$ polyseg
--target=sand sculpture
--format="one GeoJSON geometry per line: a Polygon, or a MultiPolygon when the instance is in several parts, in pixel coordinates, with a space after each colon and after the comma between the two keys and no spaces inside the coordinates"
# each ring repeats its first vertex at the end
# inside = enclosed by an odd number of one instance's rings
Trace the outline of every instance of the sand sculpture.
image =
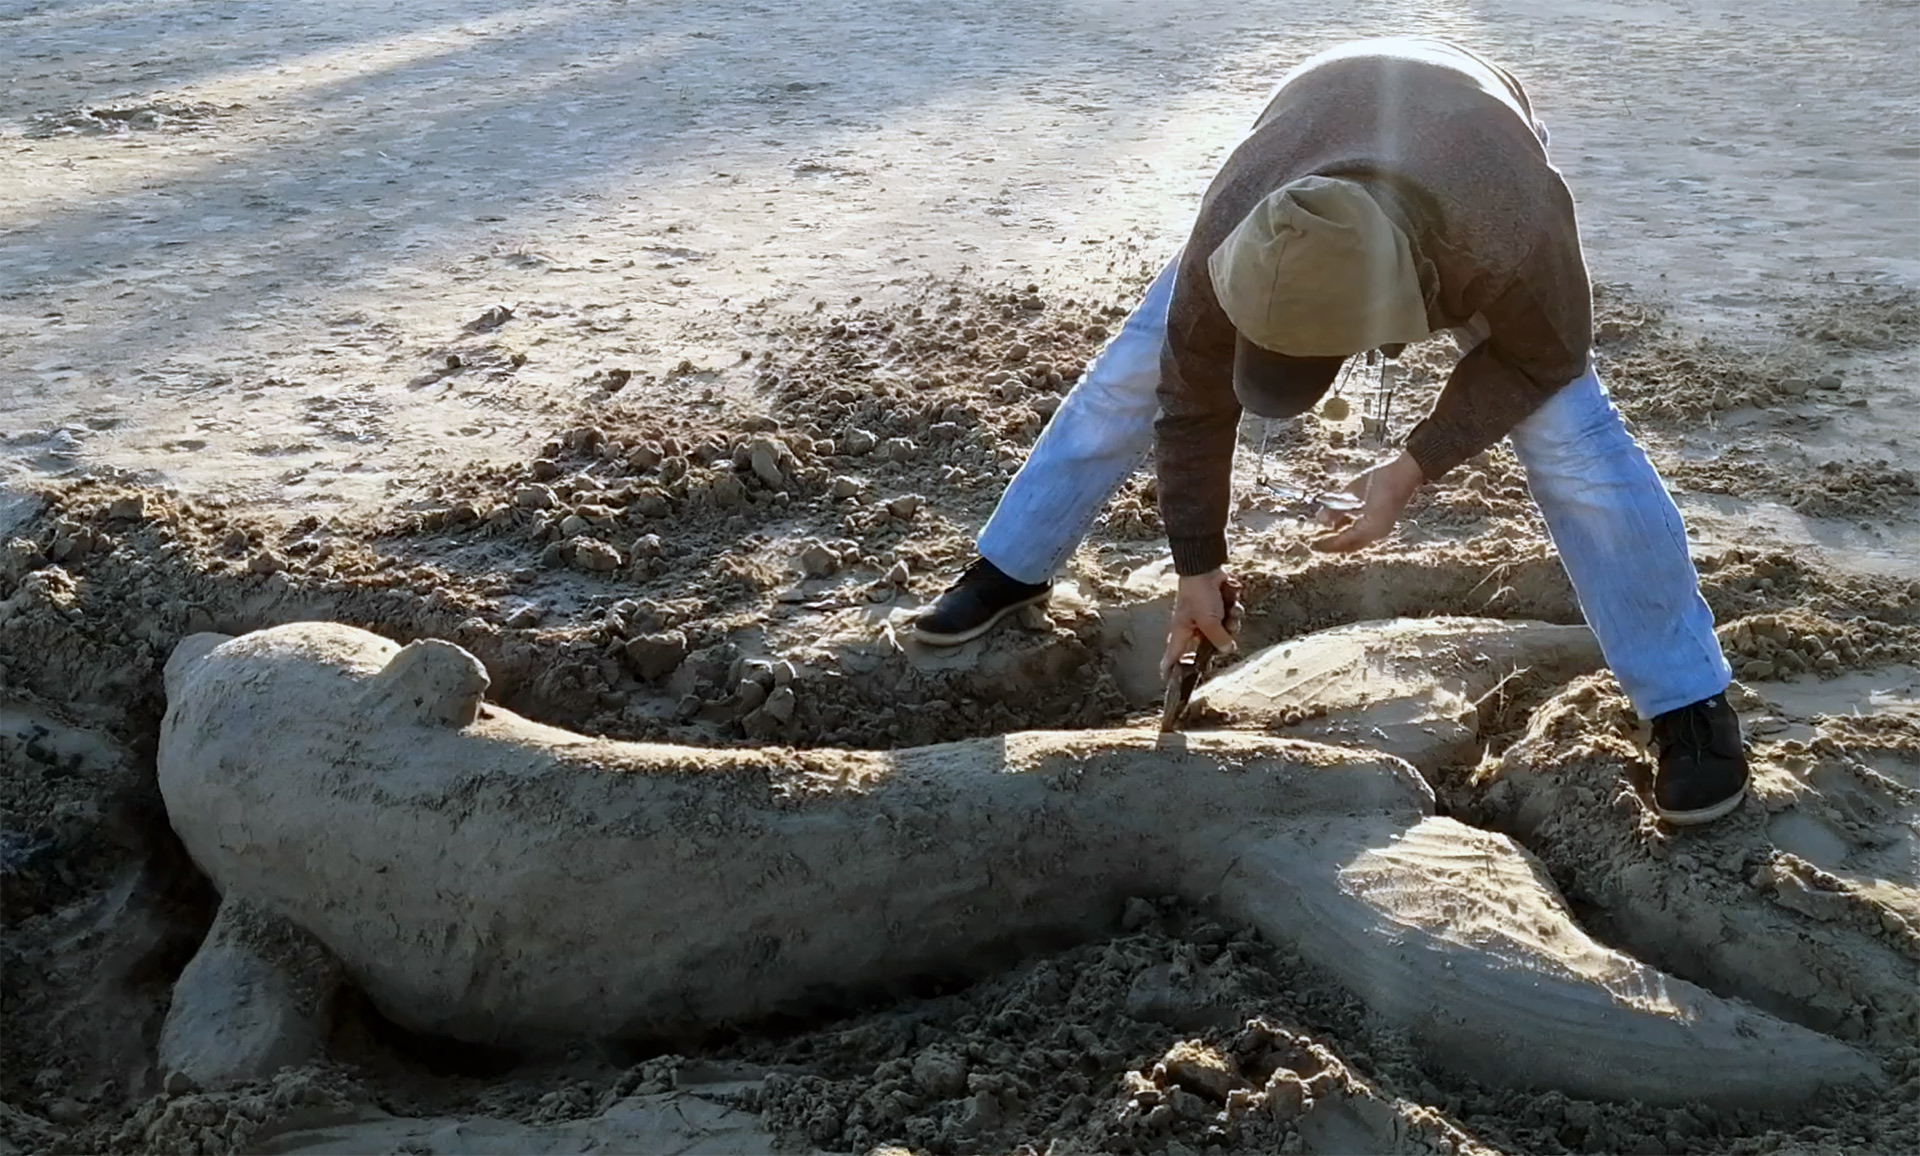
{"type": "MultiPolygon", "coordinates": [[[[402,646],[349,626],[307,622],[233,638],[192,635],[170,660],[158,774],[174,828],[225,898],[221,925],[245,929],[266,918],[317,942],[387,1015],[409,1028],[482,1043],[535,1044],[581,1037],[670,1035],[802,1008],[925,973],[983,969],[1026,945],[1103,934],[1129,896],[1177,894],[1249,923],[1333,973],[1445,1062],[1493,1083],[1561,1089],[1575,1096],[1782,1106],[1834,1085],[1877,1080],[1878,1066],[1844,1043],[1675,979],[1588,937],[1538,864],[1508,837],[1435,816],[1432,792],[1407,760],[1261,733],[1035,732],[893,752],[699,748],[595,739],[537,724],[483,701],[488,677],[476,658],[445,641],[402,646]]],[[[181,992],[171,1017],[243,1031],[209,993],[181,992]]],[[[233,954],[270,936],[212,935],[207,950],[233,954]]],[[[288,983],[300,998],[293,1019],[317,1014],[312,984],[288,983]]],[[[1486,664],[1483,650],[1461,645],[1447,670],[1486,664]]],[[[1580,640],[1538,634],[1563,661],[1580,640]]],[[[192,1053],[179,1029],[171,1063],[192,1053]]]]}

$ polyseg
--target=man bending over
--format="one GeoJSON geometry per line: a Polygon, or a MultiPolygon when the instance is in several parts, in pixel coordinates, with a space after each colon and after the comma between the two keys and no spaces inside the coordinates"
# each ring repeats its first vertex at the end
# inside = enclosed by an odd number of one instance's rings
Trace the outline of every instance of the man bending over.
{"type": "Polygon", "coordinates": [[[1009,612],[1047,598],[1053,576],[1152,442],[1156,450],[1159,507],[1180,581],[1164,658],[1169,667],[1204,637],[1230,651],[1222,610],[1232,463],[1241,410],[1281,419],[1303,414],[1327,392],[1347,357],[1399,347],[1451,328],[1470,346],[1401,454],[1362,473],[1346,488],[1364,502],[1315,547],[1350,552],[1386,537],[1416,489],[1508,437],[1605,657],[1639,714],[1653,721],[1656,812],[1674,824],[1706,823],[1736,808],[1749,778],[1739,722],[1723,694],[1731,679],[1692,565],[1679,513],[1648,458],[1626,430],[1591,364],[1591,297],[1571,194],[1545,152],[1547,134],[1517,79],[1467,50],[1432,40],[1378,40],[1349,43],[1312,58],[1288,75],[1207,191],[1188,241],[1065,400],[978,538],[979,559],[916,622],[917,637],[932,645],[954,645],[984,634],[1009,612]]]}

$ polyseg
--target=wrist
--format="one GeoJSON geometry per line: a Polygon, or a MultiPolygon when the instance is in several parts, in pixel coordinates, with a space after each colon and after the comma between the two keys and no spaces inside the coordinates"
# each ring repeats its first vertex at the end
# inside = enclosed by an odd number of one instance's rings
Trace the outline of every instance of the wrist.
{"type": "Polygon", "coordinates": [[[1410,494],[1428,480],[1425,472],[1419,462],[1410,452],[1404,450],[1389,463],[1389,469],[1405,491],[1410,494]]]}

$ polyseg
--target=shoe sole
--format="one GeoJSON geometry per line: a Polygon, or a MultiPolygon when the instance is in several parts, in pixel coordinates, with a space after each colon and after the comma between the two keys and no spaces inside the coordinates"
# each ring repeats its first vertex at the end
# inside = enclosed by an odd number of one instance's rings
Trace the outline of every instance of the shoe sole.
{"type": "Polygon", "coordinates": [[[1745,799],[1748,790],[1744,785],[1736,793],[1726,799],[1706,807],[1688,811],[1672,811],[1662,808],[1656,803],[1654,807],[1655,812],[1663,821],[1676,826],[1688,826],[1704,824],[1725,816],[1737,808],[1745,799]]]}
{"type": "Polygon", "coordinates": [[[965,631],[949,634],[931,633],[916,627],[914,633],[915,639],[924,644],[936,647],[950,647],[960,645],[980,637],[993,629],[1008,615],[1033,605],[1045,602],[1051,596],[1049,590],[1007,606],[982,623],[965,631]]]}

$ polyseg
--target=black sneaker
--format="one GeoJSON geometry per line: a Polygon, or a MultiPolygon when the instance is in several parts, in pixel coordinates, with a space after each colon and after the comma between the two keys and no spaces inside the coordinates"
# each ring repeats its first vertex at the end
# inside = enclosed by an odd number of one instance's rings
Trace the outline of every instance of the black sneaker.
{"type": "Polygon", "coordinates": [[[1657,756],[1653,793],[1656,814],[1676,826],[1708,823],[1733,811],[1745,796],[1749,775],[1739,720],[1723,693],[1655,717],[1652,725],[1654,750],[1657,756]]]}
{"type": "Polygon", "coordinates": [[[982,557],[967,567],[958,580],[915,619],[915,637],[923,643],[935,646],[953,646],[969,641],[988,632],[1005,616],[1027,606],[1042,602],[1051,594],[1051,583],[1029,584],[1014,580],[982,557]]]}

